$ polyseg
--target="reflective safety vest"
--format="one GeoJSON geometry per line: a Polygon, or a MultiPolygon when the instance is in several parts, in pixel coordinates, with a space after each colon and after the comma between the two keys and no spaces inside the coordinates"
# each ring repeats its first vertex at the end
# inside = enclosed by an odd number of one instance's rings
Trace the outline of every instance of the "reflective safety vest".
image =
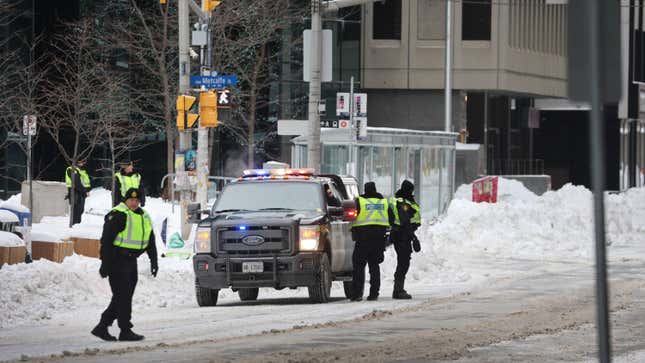
{"type": "Polygon", "coordinates": [[[365,226],[372,225],[389,227],[388,212],[389,204],[387,199],[371,198],[358,197],[358,201],[360,210],[355,222],[351,227],[365,226]]]}
{"type": "Polygon", "coordinates": [[[421,224],[421,215],[420,208],[417,203],[412,202],[400,197],[396,198],[392,197],[390,202],[393,207],[394,217],[394,225],[400,226],[400,218],[398,213],[397,202],[403,203],[407,203],[415,212],[411,218],[410,223],[413,224],[421,224]]]}
{"type": "MultiPolygon", "coordinates": [[[[89,176],[86,171],[82,169],[76,168],[76,173],[78,173],[83,187],[88,188],[92,187],[91,186],[90,180],[89,176]]],[[[65,181],[67,188],[71,188],[72,186],[72,181],[70,176],[71,174],[71,166],[66,169],[65,176],[65,181]]]]}
{"type": "Polygon", "coordinates": [[[112,209],[124,213],[127,217],[125,229],[120,232],[114,240],[113,245],[124,248],[136,250],[144,250],[147,248],[152,230],[152,222],[149,214],[145,210],[143,214],[138,214],[130,210],[124,203],[121,203],[112,209]]]}
{"type": "Polygon", "coordinates": [[[114,175],[119,181],[120,185],[121,197],[125,197],[127,191],[131,188],[139,188],[141,178],[140,174],[136,173],[129,176],[125,176],[118,172],[114,175]]]}

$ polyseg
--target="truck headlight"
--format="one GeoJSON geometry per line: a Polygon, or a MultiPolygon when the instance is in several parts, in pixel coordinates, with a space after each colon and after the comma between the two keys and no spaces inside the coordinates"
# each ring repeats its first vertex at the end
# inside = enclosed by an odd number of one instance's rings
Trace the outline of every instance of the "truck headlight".
{"type": "Polygon", "coordinates": [[[299,249],[302,251],[313,251],[317,250],[319,241],[320,229],[320,225],[312,225],[310,226],[300,226],[299,231],[300,229],[299,249]]]}
{"type": "Polygon", "coordinates": [[[195,250],[195,253],[211,253],[211,232],[210,228],[198,228],[196,234],[195,242],[194,246],[195,250]]]}

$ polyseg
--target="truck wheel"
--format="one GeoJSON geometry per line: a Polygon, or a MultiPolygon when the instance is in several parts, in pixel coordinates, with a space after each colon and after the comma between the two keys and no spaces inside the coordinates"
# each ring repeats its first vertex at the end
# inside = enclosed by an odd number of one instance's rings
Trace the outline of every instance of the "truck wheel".
{"type": "Polygon", "coordinates": [[[238,290],[238,294],[241,301],[253,301],[257,300],[258,295],[259,291],[259,288],[242,288],[238,290]]]}
{"type": "Polygon", "coordinates": [[[343,285],[345,296],[348,299],[352,299],[354,294],[353,289],[353,285],[352,281],[343,281],[343,285]]]}
{"type": "Polygon", "coordinates": [[[316,283],[312,286],[308,287],[309,296],[311,301],[317,303],[326,303],[329,301],[331,288],[331,277],[330,264],[329,259],[326,253],[322,255],[320,263],[320,268],[317,274],[316,279],[316,283]]]}
{"type": "Polygon", "coordinates": [[[211,289],[200,286],[197,279],[195,279],[195,289],[197,302],[200,307],[209,306],[216,306],[218,299],[219,289],[211,289]]]}

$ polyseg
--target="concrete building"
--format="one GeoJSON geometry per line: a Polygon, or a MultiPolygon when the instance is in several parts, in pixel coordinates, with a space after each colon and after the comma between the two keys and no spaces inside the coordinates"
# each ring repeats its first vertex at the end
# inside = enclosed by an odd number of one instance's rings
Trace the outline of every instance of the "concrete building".
{"type": "MultiPolygon", "coordinates": [[[[524,165],[525,172],[542,173],[544,165],[535,160],[533,127],[539,126],[539,120],[529,120],[529,108],[533,107],[535,98],[555,98],[566,97],[567,88],[566,69],[567,64],[566,51],[567,1],[533,0],[511,0],[500,2],[486,0],[452,1],[453,95],[453,131],[468,130],[470,142],[485,144],[488,173],[519,173],[518,165],[524,165]]],[[[445,15],[446,0],[389,0],[383,4],[379,2],[363,6],[361,73],[362,85],[369,95],[368,110],[370,126],[392,126],[423,130],[444,130],[444,93],[445,15]]]]}

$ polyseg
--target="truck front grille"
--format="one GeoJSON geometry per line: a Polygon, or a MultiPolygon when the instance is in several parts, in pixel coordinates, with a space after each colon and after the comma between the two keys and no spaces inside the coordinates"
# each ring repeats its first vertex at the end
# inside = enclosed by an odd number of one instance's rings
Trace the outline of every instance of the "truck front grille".
{"type": "Polygon", "coordinates": [[[239,230],[234,227],[224,228],[218,230],[218,252],[221,253],[254,256],[270,255],[284,253],[289,253],[291,250],[290,238],[291,234],[291,228],[284,226],[247,226],[245,230],[239,230]]]}

